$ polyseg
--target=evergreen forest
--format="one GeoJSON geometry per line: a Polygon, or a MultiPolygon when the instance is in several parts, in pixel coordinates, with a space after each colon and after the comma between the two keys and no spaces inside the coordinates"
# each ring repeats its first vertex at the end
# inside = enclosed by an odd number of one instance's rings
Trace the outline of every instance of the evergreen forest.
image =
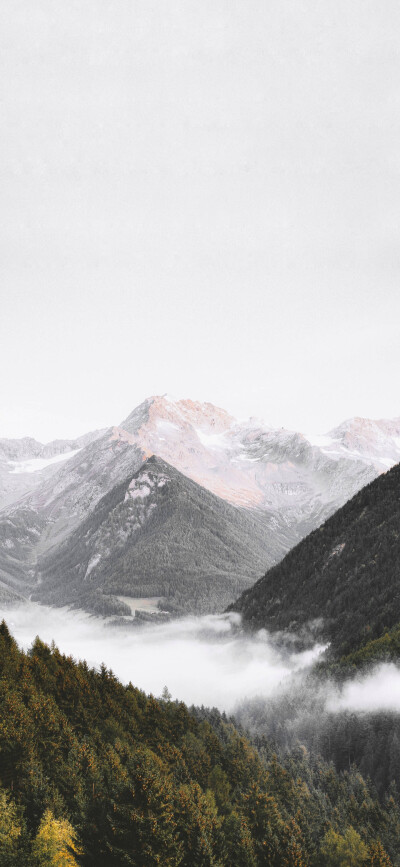
{"type": "Polygon", "coordinates": [[[4,622],[0,626],[0,867],[45,867],[49,865],[93,867],[154,867],[262,867],[333,867],[337,865],[364,865],[368,867],[399,867],[400,807],[395,784],[379,796],[375,787],[351,764],[342,770],[298,744],[279,752],[267,738],[259,736],[253,744],[227,717],[215,710],[187,709],[184,704],[171,701],[167,689],[159,700],[129,685],[124,687],[104,665],[98,672],[63,655],[37,638],[27,654],[20,650],[4,622]]]}

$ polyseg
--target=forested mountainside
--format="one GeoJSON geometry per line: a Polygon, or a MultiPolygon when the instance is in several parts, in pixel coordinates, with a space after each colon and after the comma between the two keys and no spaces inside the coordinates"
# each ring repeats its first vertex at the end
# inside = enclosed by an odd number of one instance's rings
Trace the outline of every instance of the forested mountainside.
{"type": "Polygon", "coordinates": [[[273,531],[265,515],[237,508],[222,500],[186,477],[162,460],[153,456],[102,499],[84,522],[63,542],[38,561],[40,582],[32,597],[49,604],[70,604],[102,613],[130,613],[130,609],[114,597],[162,597],[162,609],[176,613],[193,612],[200,613],[220,611],[262,573],[265,563],[278,556],[279,548],[275,544],[273,531]]]}
{"type": "Polygon", "coordinates": [[[189,712],[182,703],[148,697],[130,684],[124,688],[104,665],[98,673],[36,640],[28,654],[19,651],[4,622],[0,627],[0,859],[1,867],[43,867],[47,865],[81,865],[85,867],[156,867],[332,867],[337,864],[389,867],[399,865],[400,811],[395,791],[380,803],[360,774],[351,770],[337,774],[333,767],[297,748],[280,761],[265,740],[259,752],[217,711],[189,712]]]}
{"type": "Polygon", "coordinates": [[[364,488],[320,527],[290,551],[280,563],[272,568],[230,608],[241,613],[245,623],[252,628],[266,627],[270,630],[282,630],[299,631],[313,621],[321,636],[332,643],[332,652],[340,656],[381,635],[400,621],[400,465],[397,465],[364,488]]]}
{"type": "MultiPolygon", "coordinates": [[[[343,772],[352,768],[358,770],[364,778],[370,780],[381,799],[400,791],[400,704],[399,700],[400,658],[400,623],[390,630],[385,630],[379,638],[368,641],[349,654],[332,661],[323,656],[306,677],[301,675],[292,679],[291,683],[266,700],[262,697],[244,702],[236,709],[235,716],[237,723],[243,726],[255,743],[262,744],[266,737],[282,758],[301,742],[312,755],[318,755],[335,766],[336,771],[343,772]]],[[[400,838],[397,844],[400,852],[400,838]]]]}

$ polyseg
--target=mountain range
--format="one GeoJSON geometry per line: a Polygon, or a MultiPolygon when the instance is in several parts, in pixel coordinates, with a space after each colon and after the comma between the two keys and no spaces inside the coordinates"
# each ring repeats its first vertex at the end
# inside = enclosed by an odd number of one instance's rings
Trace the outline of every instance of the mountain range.
{"type": "Polygon", "coordinates": [[[0,591],[3,602],[30,595],[53,604],[73,603],[91,610],[131,615],[132,599],[151,597],[159,607],[172,612],[221,610],[353,495],[400,459],[400,419],[373,421],[354,417],[324,436],[306,436],[301,433],[271,428],[255,418],[239,422],[223,409],[189,400],[176,401],[165,396],[148,398],[117,426],[87,434],[78,440],[60,440],[43,446],[32,439],[0,440],[0,476],[2,509],[0,513],[0,591]]]}
{"type": "Polygon", "coordinates": [[[58,849],[77,865],[143,864],[198,865],[284,865],[318,867],[349,863],[377,867],[400,867],[400,739],[397,706],[356,713],[345,709],[349,688],[397,681],[400,640],[400,472],[397,423],[354,419],[317,441],[288,431],[272,431],[255,422],[237,423],[221,410],[197,404],[150,399],[116,428],[88,435],[86,443],[62,442],[63,451],[31,455],[29,442],[8,446],[7,473],[27,476],[26,491],[0,513],[0,561],[3,601],[31,597],[55,605],[67,605],[128,618],[141,597],[161,606],[157,617],[227,608],[240,614],[243,629],[272,631],[277,642],[329,643],[329,650],[306,675],[300,671],[266,701],[245,702],[237,711],[240,727],[251,734],[253,746],[215,709],[187,709],[165,690],[160,701],[129,685],[124,688],[103,663],[98,672],[36,639],[28,654],[19,650],[4,621],[0,625],[0,667],[2,678],[0,748],[3,759],[0,777],[1,848],[8,865],[42,864],[43,841],[58,840],[58,849]],[[28,482],[33,461],[36,471],[41,477],[28,482]]]}

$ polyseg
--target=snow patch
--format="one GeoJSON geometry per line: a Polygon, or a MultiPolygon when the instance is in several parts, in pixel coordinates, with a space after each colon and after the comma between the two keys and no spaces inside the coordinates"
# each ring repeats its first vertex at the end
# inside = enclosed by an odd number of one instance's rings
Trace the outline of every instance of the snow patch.
{"type": "Polygon", "coordinates": [[[395,465],[396,461],[390,458],[385,458],[379,457],[378,459],[379,463],[380,463],[389,468],[389,469],[395,465]]]}
{"type": "Polygon", "coordinates": [[[207,448],[214,449],[227,449],[230,444],[225,434],[214,434],[216,433],[208,434],[199,428],[195,428],[195,432],[202,445],[207,448]]]}
{"type": "Polygon", "coordinates": [[[48,466],[69,460],[81,451],[81,449],[77,449],[61,454],[57,455],[51,458],[33,458],[20,461],[12,461],[8,462],[8,466],[12,467],[9,472],[13,474],[32,473],[40,471],[48,466]]]}
{"type": "Polygon", "coordinates": [[[304,434],[306,440],[313,446],[320,448],[326,448],[326,447],[334,444],[334,440],[330,436],[326,435],[312,434],[304,434]]]}
{"type": "Polygon", "coordinates": [[[129,486],[128,490],[125,496],[125,501],[129,499],[131,500],[142,499],[146,498],[151,492],[151,487],[146,484],[142,485],[144,486],[138,487],[133,487],[129,486]]]}
{"type": "Polygon", "coordinates": [[[84,577],[87,578],[90,573],[95,567],[99,562],[101,558],[100,554],[93,556],[89,562],[84,577]]]}
{"type": "Polygon", "coordinates": [[[257,463],[261,460],[258,458],[253,458],[249,457],[246,455],[242,454],[237,457],[238,458],[232,459],[232,462],[242,461],[251,462],[257,462],[257,463]]]}
{"type": "Polygon", "coordinates": [[[180,430],[179,425],[170,421],[163,419],[157,419],[156,425],[158,430],[160,430],[164,433],[168,434],[174,431],[180,430]]]}

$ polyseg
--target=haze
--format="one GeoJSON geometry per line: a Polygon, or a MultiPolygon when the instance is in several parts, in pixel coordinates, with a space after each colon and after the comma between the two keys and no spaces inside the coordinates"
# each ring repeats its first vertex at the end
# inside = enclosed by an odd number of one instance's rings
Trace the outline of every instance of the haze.
{"type": "Polygon", "coordinates": [[[1,171],[2,312],[0,323],[0,436],[68,437],[118,422],[148,395],[166,393],[217,403],[240,417],[258,415],[277,426],[321,433],[352,415],[391,417],[399,415],[400,321],[399,267],[400,151],[400,7],[398,2],[286,0],[173,0],[102,0],[56,4],[51,0],[3,0],[0,12],[2,114],[1,171]]]}

